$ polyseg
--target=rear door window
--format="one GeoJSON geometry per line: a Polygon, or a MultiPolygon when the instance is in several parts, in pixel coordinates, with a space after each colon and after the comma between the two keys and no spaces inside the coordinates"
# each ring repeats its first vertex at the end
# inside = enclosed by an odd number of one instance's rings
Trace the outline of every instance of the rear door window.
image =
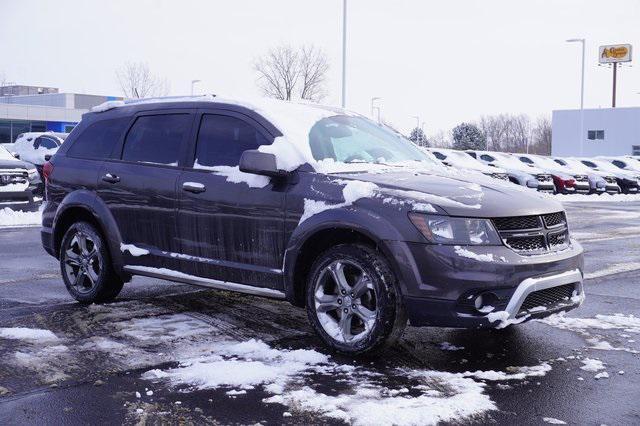
{"type": "Polygon", "coordinates": [[[197,139],[195,167],[202,166],[208,167],[219,166],[238,166],[242,153],[247,150],[257,149],[260,145],[269,145],[271,142],[253,126],[243,120],[235,117],[222,115],[204,114],[202,118],[197,139]]]}
{"type": "Polygon", "coordinates": [[[127,118],[104,120],[93,123],[84,130],[73,143],[68,152],[67,156],[75,158],[88,159],[104,159],[110,156],[114,147],[119,140],[129,120],[128,116],[127,118]]]}
{"type": "Polygon", "coordinates": [[[126,161],[177,166],[181,150],[181,145],[190,129],[191,119],[191,114],[163,114],[157,115],[139,116],[126,136],[122,155],[122,159],[126,161]]]}

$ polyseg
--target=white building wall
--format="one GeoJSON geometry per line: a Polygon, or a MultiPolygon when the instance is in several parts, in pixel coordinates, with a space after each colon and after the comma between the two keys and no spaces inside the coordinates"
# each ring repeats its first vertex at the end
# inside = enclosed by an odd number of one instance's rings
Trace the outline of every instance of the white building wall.
{"type": "Polygon", "coordinates": [[[640,146],[640,107],[628,108],[584,109],[584,129],[580,133],[580,110],[561,110],[553,111],[552,122],[552,156],[580,156],[580,137],[583,137],[583,156],[612,155],[629,155],[633,153],[633,146],[640,146]],[[587,136],[589,130],[605,130],[604,140],[589,140],[587,136]]]}
{"type": "Polygon", "coordinates": [[[82,115],[89,110],[83,110],[59,107],[55,107],[32,105],[10,104],[0,104],[0,119],[26,120],[41,121],[77,122],[81,120],[82,115]]]}

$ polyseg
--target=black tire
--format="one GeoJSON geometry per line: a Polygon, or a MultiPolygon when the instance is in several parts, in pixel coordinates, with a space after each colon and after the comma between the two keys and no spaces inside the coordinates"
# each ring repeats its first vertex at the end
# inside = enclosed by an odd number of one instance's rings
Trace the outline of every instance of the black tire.
{"type": "Polygon", "coordinates": [[[85,222],[77,222],[70,226],[63,238],[60,248],[59,258],[62,276],[68,291],[77,301],[85,304],[110,302],[115,299],[123,287],[124,283],[114,271],[108,249],[105,240],[101,234],[92,224],[85,222]],[[84,246],[80,243],[84,239],[84,246]]]}
{"type": "Polygon", "coordinates": [[[407,316],[399,292],[396,278],[383,255],[368,246],[352,244],[345,244],[333,247],[327,250],[316,259],[311,268],[306,285],[306,310],[311,325],[326,345],[337,352],[349,355],[360,355],[378,352],[393,344],[402,334],[407,323],[407,316]],[[319,301],[334,297],[334,290],[325,295],[326,288],[336,282],[335,275],[331,272],[336,266],[343,268],[342,277],[350,277],[356,283],[350,288],[355,289],[360,282],[355,273],[346,269],[362,269],[362,279],[366,281],[366,294],[358,298],[350,299],[351,293],[341,296],[342,292],[337,284],[335,292],[342,301],[339,307],[330,301],[331,308],[326,310],[319,305],[326,306],[319,301]],[[348,320],[348,336],[353,330],[364,329],[362,333],[353,336],[354,340],[350,341],[341,333],[343,312],[347,312],[347,303],[354,307],[350,311],[352,320],[348,320]],[[360,311],[362,307],[366,308],[367,318],[374,318],[367,321],[369,328],[365,325],[360,311]],[[334,330],[334,337],[327,330],[334,330]],[[375,316],[369,314],[375,310],[375,316]]]}

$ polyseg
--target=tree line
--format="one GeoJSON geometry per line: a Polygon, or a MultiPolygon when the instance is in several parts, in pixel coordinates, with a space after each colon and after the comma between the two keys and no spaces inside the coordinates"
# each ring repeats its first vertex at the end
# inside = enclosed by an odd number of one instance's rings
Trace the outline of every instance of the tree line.
{"type": "Polygon", "coordinates": [[[500,114],[496,115],[482,116],[478,122],[464,122],[456,126],[449,133],[439,132],[428,138],[421,128],[415,128],[410,132],[409,139],[420,146],[450,148],[462,150],[482,150],[551,155],[551,123],[547,117],[540,117],[534,121],[527,115],[500,114]]]}

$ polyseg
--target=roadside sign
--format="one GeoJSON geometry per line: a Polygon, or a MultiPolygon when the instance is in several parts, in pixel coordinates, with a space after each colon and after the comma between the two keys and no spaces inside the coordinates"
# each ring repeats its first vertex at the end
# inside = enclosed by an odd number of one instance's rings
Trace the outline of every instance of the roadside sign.
{"type": "Polygon", "coordinates": [[[632,46],[629,44],[621,44],[617,45],[607,45],[599,47],[599,62],[603,64],[609,63],[630,62],[632,59],[632,46]]]}

